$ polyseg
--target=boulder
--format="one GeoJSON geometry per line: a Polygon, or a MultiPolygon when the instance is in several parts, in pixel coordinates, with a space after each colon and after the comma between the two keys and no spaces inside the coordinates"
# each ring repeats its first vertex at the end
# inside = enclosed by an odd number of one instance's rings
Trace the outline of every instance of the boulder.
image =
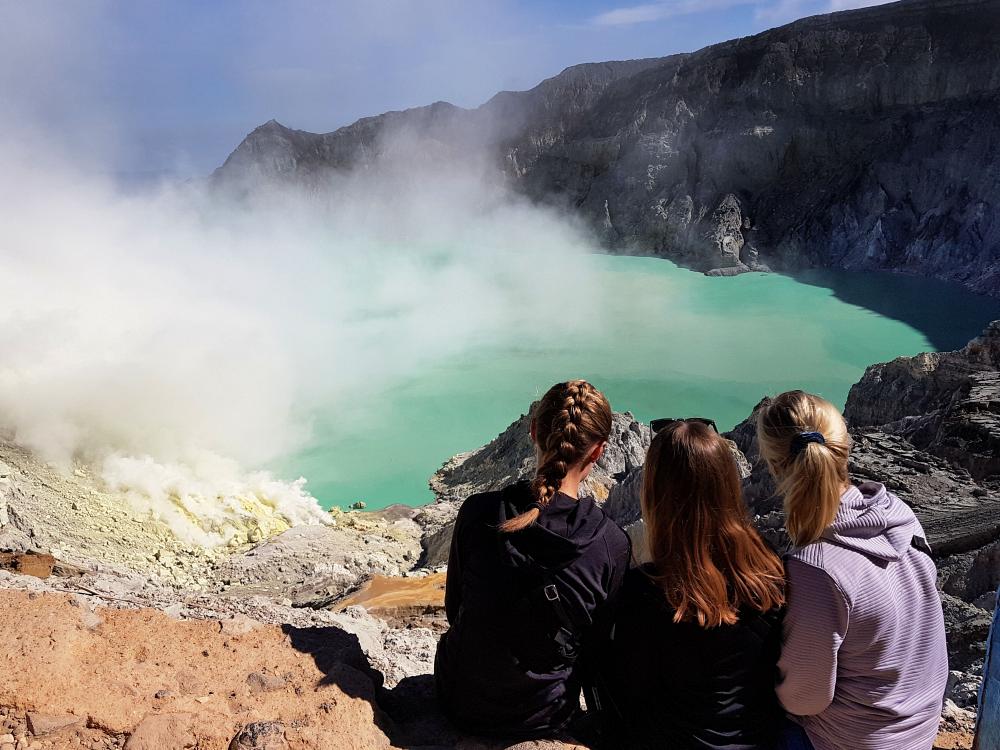
{"type": "Polygon", "coordinates": [[[229,750],[287,750],[288,746],[282,725],[276,722],[257,722],[245,725],[229,744],[229,750]]]}

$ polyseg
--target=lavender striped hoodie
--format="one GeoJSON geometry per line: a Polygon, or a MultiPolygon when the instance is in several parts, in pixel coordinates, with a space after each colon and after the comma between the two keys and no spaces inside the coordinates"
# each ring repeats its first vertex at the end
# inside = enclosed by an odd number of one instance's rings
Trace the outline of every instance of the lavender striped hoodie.
{"type": "Polygon", "coordinates": [[[866,483],[843,493],[837,516],[820,541],[794,551],[786,562],[789,582],[788,607],[784,627],[785,640],[779,664],[782,679],[776,691],[785,709],[800,720],[816,750],[930,750],[936,737],[948,672],[944,624],[934,565],[928,555],[914,547],[914,540],[925,546],[923,529],[909,508],[880,484],[866,483]]]}

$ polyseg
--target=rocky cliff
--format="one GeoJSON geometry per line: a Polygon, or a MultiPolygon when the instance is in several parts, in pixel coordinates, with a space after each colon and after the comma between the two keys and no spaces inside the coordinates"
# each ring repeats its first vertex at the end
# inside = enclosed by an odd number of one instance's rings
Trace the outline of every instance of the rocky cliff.
{"type": "Polygon", "coordinates": [[[315,183],[328,171],[367,167],[383,157],[414,159],[414,137],[431,161],[475,155],[498,167],[513,190],[583,217],[607,246],[630,252],[661,255],[697,269],[725,274],[770,266],[781,270],[817,265],[851,269],[888,269],[955,281],[977,291],[1000,296],[1000,186],[997,182],[1000,90],[1000,4],[994,0],[906,0],[893,4],[805,19],[768,32],[673,57],[575,66],[525,92],[503,92],[473,111],[442,104],[372,117],[324,135],[291,130],[271,121],[251,133],[214,175],[215,183],[251,187],[263,178],[315,183]]]}

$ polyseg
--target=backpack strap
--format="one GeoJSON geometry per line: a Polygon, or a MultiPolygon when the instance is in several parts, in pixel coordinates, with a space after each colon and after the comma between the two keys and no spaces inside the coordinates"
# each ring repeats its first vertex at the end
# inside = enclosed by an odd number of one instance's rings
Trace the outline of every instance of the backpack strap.
{"type": "Polygon", "coordinates": [[[574,662],[578,659],[582,638],[582,632],[590,623],[580,624],[570,614],[565,603],[560,595],[556,579],[547,571],[543,576],[542,596],[555,616],[559,626],[554,637],[560,656],[570,663],[574,662]]]}

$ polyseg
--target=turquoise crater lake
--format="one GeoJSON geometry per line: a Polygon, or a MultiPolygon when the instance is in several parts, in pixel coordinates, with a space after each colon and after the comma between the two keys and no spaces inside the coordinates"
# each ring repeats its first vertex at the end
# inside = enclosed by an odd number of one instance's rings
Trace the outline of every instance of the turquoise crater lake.
{"type": "Polygon", "coordinates": [[[458,355],[445,356],[420,371],[407,373],[382,392],[361,396],[353,405],[365,420],[344,419],[341,415],[318,415],[312,445],[277,467],[282,474],[306,476],[311,493],[326,507],[364,501],[370,509],[397,503],[416,505],[433,500],[426,479],[451,455],[481,446],[509,425],[554,381],[583,376],[605,391],[617,411],[630,411],[641,421],[663,416],[706,416],[725,430],[745,418],[762,396],[793,388],[812,390],[843,406],[850,388],[870,364],[924,351],[957,348],[981,331],[987,321],[1000,317],[1000,301],[973,295],[948,284],[888,274],[855,274],[819,271],[792,276],[753,273],[730,278],[709,278],[660,259],[612,256],[591,256],[597,289],[578,299],[569,294],[567,315],[585,312],[577,329],[552,331],[544,320],[503,340],[486,337],[458,355]]]}

